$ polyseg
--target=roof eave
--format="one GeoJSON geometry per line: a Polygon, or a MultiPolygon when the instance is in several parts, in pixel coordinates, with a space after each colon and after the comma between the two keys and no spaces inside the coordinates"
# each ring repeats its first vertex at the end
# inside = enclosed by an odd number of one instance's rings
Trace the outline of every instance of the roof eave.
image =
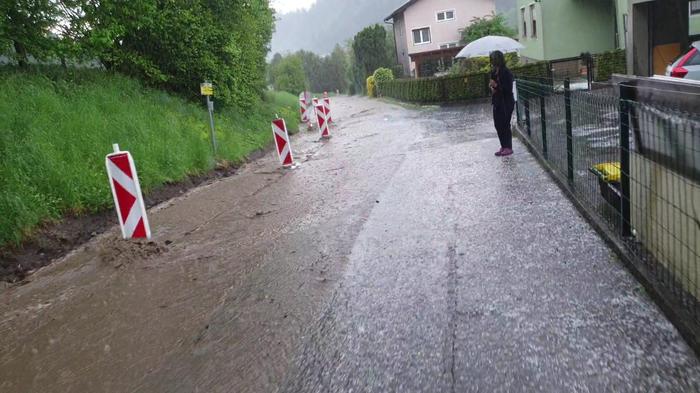
{"type": "Polygon", "coordinates": [[[401,14],[408,8],[416,2],[419,0],[409,0],[401,6],[386,18],[384,20],[385,23],[389,23],[389,20],[393,20],[397,14],[401,14]]]}

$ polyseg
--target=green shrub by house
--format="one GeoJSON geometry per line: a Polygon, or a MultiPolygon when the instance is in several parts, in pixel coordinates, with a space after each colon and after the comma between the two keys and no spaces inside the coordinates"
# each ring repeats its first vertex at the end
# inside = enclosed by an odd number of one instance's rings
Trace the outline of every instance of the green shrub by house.
{"type": "Polygon", "coordinates": [[[594,67],[594,79],[598,82],[602,82],[610,80],[613,74],[626,74],[626,54],[624,50],[616,50],[593,55],[594,67]]]}
{"type": "Polygon", "coordinates": [[[372,97],[370,98],[376,97],[376,85],[375,81],[374,76],[369,76],[366,80],[366,85],[367,93],[368,97],[372,97]]]}
{"type": "Polygon", "coordinates": [[[392,70],[387,68],[378,68],[373,74],[375,85],[376,94],[381,97],[383,94],[380,88],[380,84],[394,80],[394,76],[392,70]]]}

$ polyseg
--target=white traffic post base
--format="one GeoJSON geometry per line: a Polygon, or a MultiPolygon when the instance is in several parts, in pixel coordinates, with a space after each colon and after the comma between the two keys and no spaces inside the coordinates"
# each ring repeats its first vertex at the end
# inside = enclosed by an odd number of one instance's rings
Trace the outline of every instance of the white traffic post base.
{"type": "Polygon", "coordinates": [[[272,126],[273,136],[275,140],[278,156],[283,167],[288,168],[295,166],[288,132],[284,119],[279,119],[279,118],[272,121],[272,126]]]}
{"type": "Polygon", "coordinates": [[[126,239],[151,239],[151,233],[141,189],[133,159],[130,153],[126,151],[120,151],[118,144],[113,144],[114,152],[106,156],[106,166],[111,188],[123,238],[126,239]]]}
{"type": "Polygon", "coordinates": [[[316,111],[318,119],[320,134],[321,139],[327,139],[331,137],[330,132],[329,125],[327,119],[326,111],[324,105],[320,104],[316,106],[316,111]]]}

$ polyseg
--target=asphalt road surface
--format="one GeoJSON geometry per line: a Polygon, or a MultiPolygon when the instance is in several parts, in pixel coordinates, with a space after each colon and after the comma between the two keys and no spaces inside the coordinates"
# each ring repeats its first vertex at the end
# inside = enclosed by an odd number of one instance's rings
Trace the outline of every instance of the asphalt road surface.
{"type": "Polygon", "coordinates": [[[319,143],[316,132],[303,132],[292,139],[299,169],[281,171],[273,154],[246,165],[237,175],[195,190],[150,211],[154,238],[152,243],[121,242],[115,229],[30,277],[28,284],[0,289],[0,392],[603,392],[700,392],[700,362],[670,323],[519,142],[515,142],[515,156],[503,159],[492,156],[498,144],[490,119],[490,106],[478,104],[466,107],[410,109],[361,98],[335,99],[333,139],[319,143]]]}

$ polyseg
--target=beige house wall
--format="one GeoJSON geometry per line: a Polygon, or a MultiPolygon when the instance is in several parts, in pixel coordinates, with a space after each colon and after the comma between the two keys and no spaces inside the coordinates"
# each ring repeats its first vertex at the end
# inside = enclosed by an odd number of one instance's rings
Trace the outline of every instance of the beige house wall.
{"type": "Polygon", "coordinates": [[[632,227],[636,233],[636,237],[654,257],[660,263],[671,273],[687,292],[700,300],[700,185],[666,168],[635,153],[631,153],[631,211],[632,227]]]}

